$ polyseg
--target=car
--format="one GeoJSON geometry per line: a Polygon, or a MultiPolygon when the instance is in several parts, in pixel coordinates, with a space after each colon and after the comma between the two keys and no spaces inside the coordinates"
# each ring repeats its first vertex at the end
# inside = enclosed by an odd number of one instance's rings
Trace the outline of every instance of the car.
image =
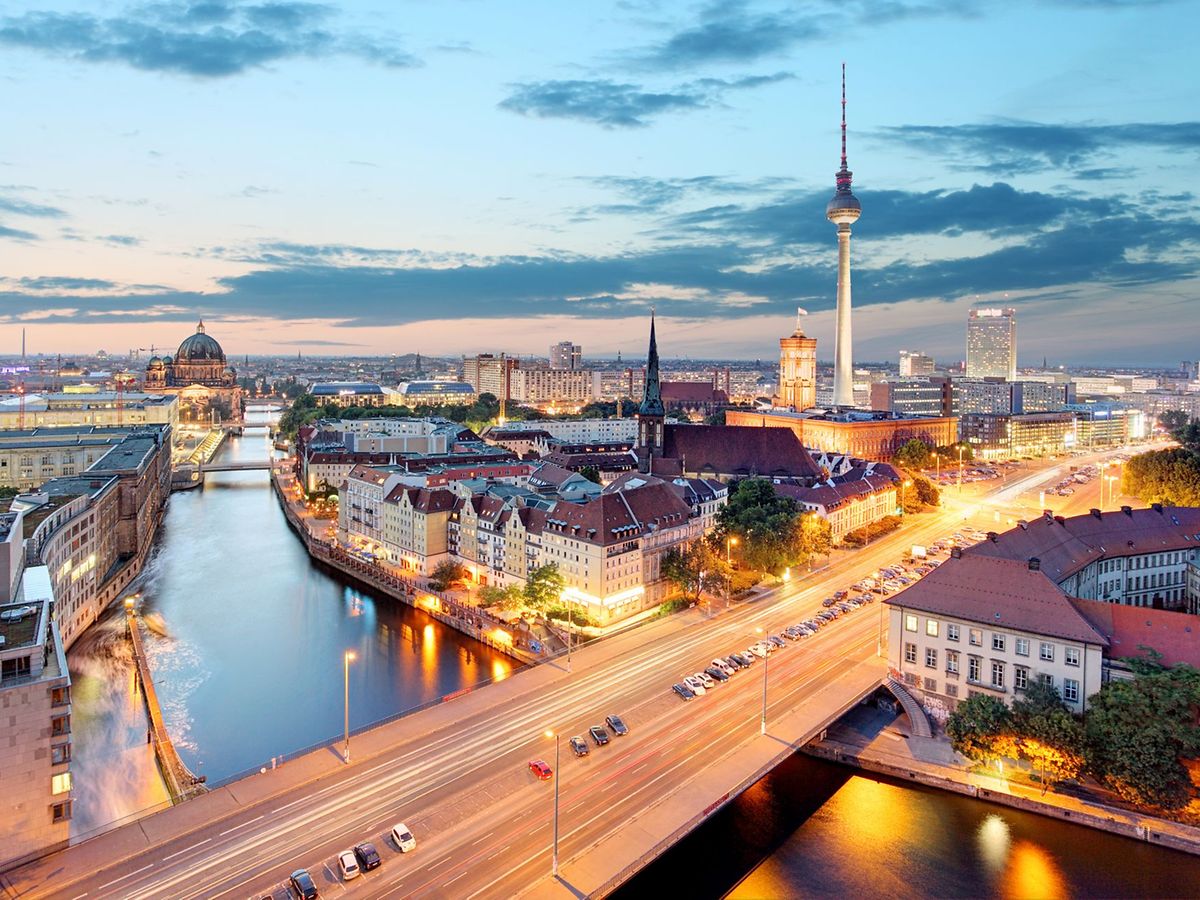
{"type": "Polygon", "coordinates": [[[356,856],[351,850],[346,850],[338,854],[337,861],[338,869],[341,876],[344,881],[348,881],[358,877],[361,872],[356,856]]]}
{"type": "Polygon", "coordinates": [[[749,653],[760,658],[765,658],[768,654],[769,651],[759,643],[757,643],[748,648],[749,653]]]}
{"type": "Polygon", "coordinates": [[[528,763],[529,770],[540,780],[551,780],[553,777],[553,772],[550,766],[544,760],[533,760],[528,763]]]}
{"type": "Polygon", "coordinates": [[[316,885],[308,871],[304,869],[297,869],[289,877],[289,886],[301,900],[310,900],[319,896],[316,885]]]}
{"type": "Polygon", "coordinates": [[[790,640],[794,642],[800,640],[804,633],[796,626],[790,626],[783,631],[783,634],[790,640]]]}
{"type": "Polygon", "coordinates": [[[786,646],[785,641],[778,635],[774,634],[765,639],[778,648],[786,646]]]}
{"type": "Polygon", "coordinates": [[[846,602],[842,602],[838,604],[833,608],[839,609],[846,613],[852,612],[856,607],[853,606],[846,602]]]}
{"type": "Polygon", "coordinates": [[[381,857],[373,843],[368,842],[364,842],[356,845],[353,849],[354,854],[359,864],[361,871],[366,872],[378,868],[381,864],[381,857]]]}
{"type": "Polygon", "coordinates": [[[574,736],[569,739],[569,745],[575,756],[580,757],[589,755],[589,748],[586,742],[582,736],[574,736]]]}
{"type": "Polygon", "coordinates": [[[697,672],[692,676],[699,679],[706,689],[706,690],[710,690],[714,688],[716,683],[710,676],[703,672],[697,672]]]}
{"type": "Polygon", "coordinates": [[[695,696],[702,696],[707,692],[702,681],[693,675],[683,677],[683,682],[692,692],[695,696]]]}
{"type": "Polygon", "coordinates": [[[725,672],[725,675],[732,676],[741,666],[728,660],[718,657],[712,661],[711,665],[725,672]]]}
{"type": "Polygon", "coordinates": [[[833,606],[835,602],[837,602],[834,598],[830,597],[822,600],[822,606],[826,608],[833,606]]]}
{"type": "Polygon", "coordinates": [[[730,676],[722,669],[715,666],[709,666],[704,669],[704,673],[716,681],[722,683],[729,680],[730,676]]]}
{"type": "Polygon", "coordinates": [[[629,728],[622,718],[618,715],[608,715],[605,720],[606,725],[617,736],[626,736],[629,732],[629,728]]]}
{"type": "Polygon", "coordinates": [[[816,619],[821,622],[827,624],[836,617],[828,611],[825,611],[820,613],[816,614],[816,619]]]}
{"type": "Polygon", "coordinates": [[[588,729],[588,733],[597,746],[602,746],[610,743],[610,737],[606,729],[600,726],[592,726],[588,729]]]}
{"type": "MultiPolygon", "coordinates": [[[[390,834],[393,841],[402,853],[406,853],[415,849],[416,845],[415,839],[408,827],[402,823],[398,823],[392,827],[390,834]]],[[[549,766],[542,762],[541,764],[545,769],[547,773],[551,772],[549,766]]]]}
{"type": "Polygon", "coordinates": [[[734,655],[742,664],[746,668],[751,667],[756,661],[756,655],[747,651],[740,651],[734,655]]]}
{"type": "Polygon", "coordinates": [[[672,689],[683,701],[688,701],[694,698],[694,693],[685,685],[681,683],[676,683],[672,685],[672,689]]]}
{"type": "Polygon", "coordinates": [[[834,593],[834,598],[837,600],[842,600],[848,595],[848,591],[844,590],[839,590],[834,593]]]}

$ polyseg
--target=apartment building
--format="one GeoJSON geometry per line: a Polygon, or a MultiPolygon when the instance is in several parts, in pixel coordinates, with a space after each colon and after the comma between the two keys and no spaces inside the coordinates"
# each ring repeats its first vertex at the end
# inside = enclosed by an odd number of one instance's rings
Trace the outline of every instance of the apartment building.
{"type": "Polygon", "coordinates": [[[448,543],[448,521],[458,501],[454,493],[443,488],[427,489],[397,485],[385,497],[382,504],[382,543],[387,557],[403,569],[424,577],[430,576],[438,564],[449,558],[448,543]]]}
{"type": "Polygon", "coordinates": [[[179,400],[175,395],[134,392],[98,392],[85,394],[67,393],[51,393],[25,396],[23,407],[19,397],[10,397],[0,400],[0,430],[18,430],[26,428],[51,428],[90,425],[108,427],[124,427],[154,425],[176,427],[179,415],[179,400]]]}

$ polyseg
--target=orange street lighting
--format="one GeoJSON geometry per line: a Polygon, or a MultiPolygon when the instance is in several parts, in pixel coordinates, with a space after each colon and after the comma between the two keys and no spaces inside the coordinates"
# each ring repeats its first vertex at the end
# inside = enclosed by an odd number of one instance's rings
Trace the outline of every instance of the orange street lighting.
{"type": "Polygon", "coordinates": [[[349,706],[348,679],[349,664],[357,658],[356,653],[352,650],[346,650],[343,655],[344,661],[344,730],[345,734],[344,751],[344,762],[348,764],[350,760],[349,706]]]}

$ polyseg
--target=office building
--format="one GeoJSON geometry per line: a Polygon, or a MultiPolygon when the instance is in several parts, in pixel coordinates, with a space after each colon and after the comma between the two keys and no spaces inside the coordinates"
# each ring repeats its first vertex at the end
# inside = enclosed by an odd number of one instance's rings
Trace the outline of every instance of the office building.
{"type": "Polygon", "coordinates": [[[53,393],[37,395],[25,395],[23,405],[19,396],[8,397],[0,402],[0,430],[9,431],[43,427],[48,428],[79,426],[129,427],[147,425],[176,425],[179,417],[179,400],[175,395],[135,392],[98,392],[83,394],[53,393]]]}
{"type": "Polygon", "coordinates": [[[312,384],[310,392],[319,405],[330,404],[342,407],[377,407],[385,405],[388,401],[385,391],[379,384],[362,382],[329,382],[312,384]]]}
{"type": "Polygon", "coordinates": [[[982,459],[1001,459],[1038,457],[1060,454],[1077,447],[1075,414],[1068,411],[1055,412],[1012,414],[971,413],[959,417],[960,440],[970,445],[976,457],[982,459]]]}
{"type": "Polygon", "coordinates": [[[497,357],[491,354],[480,354],[474,357],[463,358],[463,381],[471,385],[478,394],[490,393],[499,399],[513,399],[512,386],[512,375],[520,367],[517,358],[507,357],[504,353],[497,357]]]}
{"type": "Polygon", "coordinates": [[[780,357],[778,391],[774,401],[776,406],[797,410],[809,409],[816,405],[816,364],[817,340],[805,335],[802,326],[804,310],[798,310],[796,328],[791,335],[780,339],[780,357]]]}
{"type": "Polygon", "coordinates": [[[459,381],[440,381],[424,380],[406,382],[399,385],[390,401],[413,409],[418,406],[433,406],[471,404],[475,402],[477,396],[474,388],[469,384],[459,381]]]}
{"type": "Polygon", "coordinates": [[[949,378],[933,376],[924,378],[904,378],[873,383],[871,387],[870,409],[911,416],[945,417],[954,414],[954,386],[949,378]]]}
{"type": "Polygon", "coordinates": [[[911,378],[933,375],[936,369],[936,364],[933,358],[919,351],[913,351],[901,350],[899,356],[899,373],[902,378],[911,378]]]}
{"type": "Polygon", "coordinates": [[[569,341],[564,341],[551,345],[549,353],[549,364],[551,369],[562,370],[576,370],[582,368],[582,350],[580,345],[574,344],[569,341]]]}
{"type": "Polygon", "coordinates": [[[1017,354],[1015,309],[1009,308],[983,308],[970,310],[968,314],[967,335],[966,377],[978,379],[991,377],[1016,380],[1017,354]]]}
{"type": "Polygon", "coordinates": [[[931,446],[946,446],[956,442],[958,420],[952,416],[911,416],[879,410],[853,410],[794,412],[779,409],[762,411],[728,409],[725,415],[728,426],[750,426],[754,428],[789,428],[806,448],[834,455],[847,455],[861,459],[887,461],[909,440],[918,439],[931,446]]]}
{"type": "Polygon", "coordinates": [[[542,407],[556,406],[581,406],[593,401],[593,372],[585,370],[522,368],[513,369],[510,376],[510,398],[520,403],[542,407]]]}
{"type": "Polygon", "coordinates": [[[960,415],[977,413],[1013,414],[1060,411],[1075,402],[1075,386],[1071,383],[1047,383],[1040,381],[1012,381],[999,378],[975,379],[955,379],[954,386],[956,412],[960,415]]]}

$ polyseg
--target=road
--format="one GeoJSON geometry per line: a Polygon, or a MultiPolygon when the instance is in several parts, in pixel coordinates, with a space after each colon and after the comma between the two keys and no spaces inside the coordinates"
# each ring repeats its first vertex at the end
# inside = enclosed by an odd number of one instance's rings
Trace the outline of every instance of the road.
{"type": "MultiPolygon", "coordinates": [[[[940,512],[917,517],[904,529],[852,554],[837,554],[831,568],[708,619],[692,610],[576,650],[569,673],[562,661],[525,670],[510,679],[356,737],[355,764],[332,763],[333,749],[318,752],[317,775],[287,792],[270,786],[292,776],[272,773],[178,807],[9,873],[1,882],[13,896],[166,898],[286,896],[285,877],[293,868],[308,867],[324,895],[495,897],[516,895],[549,872],[552,842],[553,782],[536,782],[526,767],[535,757],[555,763],[550,729],[562,735],[559,859],[566,860],[618,830],[635,814],[664,801],[676,788],[759,737],[762,663],[687,704],[669,692],[672,681],[756,640],[756,627],[772,631],[811,615],[829,592],[899,558],[912,543],[928,543],[957,529],[965,518],[987,531],[987,520],[1002,513],[986,502],[1002,485],[992,482],[972,486],[940,512]],[[623,715],[632,733],[577,760],[564,742],[612,713],[623,715]],[[335,854],[362,840],[373,840],[385,859],[381,868],[345,885],[334,875],[335,854]],[[401,856],[383,837],[396,821],[405,821],[419,842],[415,852],[401,856]]],[[[815,636],[774,653],[769,666],[768,721],[798,707],[836,679],[848,662],[874,657],[883,630],[878,602],[841,618],[815,636]]]]}

